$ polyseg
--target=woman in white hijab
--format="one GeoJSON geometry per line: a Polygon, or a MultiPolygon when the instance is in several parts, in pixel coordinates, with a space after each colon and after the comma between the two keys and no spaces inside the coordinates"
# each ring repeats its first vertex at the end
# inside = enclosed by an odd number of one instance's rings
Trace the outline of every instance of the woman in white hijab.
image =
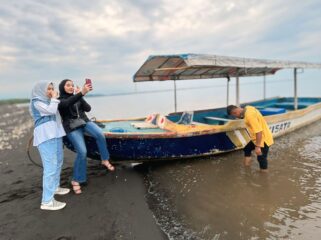
{"type": "Polygon", "coordinates": [[[44,81],[36,83],[32,90],[30,105],[30,112],[34,120],[34,140],[33,145],[38,148],[43,164],[43,191],[41,204],[40,208],[44,210],[59,210],[65,207],[67,203],[59,202],[54,199],[54,194],[63,195],[69,193],[69,189],[60,187],[60,175],[63,162],[63,152],[62,137],[65,136],[65,132],[61,123],[61,120],[58,109],[59,100],[57,99],[58,93],[54,89],[53,83],[44,81]]]}

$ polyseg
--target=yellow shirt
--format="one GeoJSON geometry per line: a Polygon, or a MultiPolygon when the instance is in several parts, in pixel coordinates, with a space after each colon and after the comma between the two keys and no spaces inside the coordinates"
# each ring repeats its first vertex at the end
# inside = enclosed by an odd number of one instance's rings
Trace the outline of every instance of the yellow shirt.
{"type": "Polygon", "coordinates": [[[250,134],[251,139],[256,146],[256,133],[262,132],[262,140],[260,144],[260,147],[264,147],[264,142],[269,146],[270,146],[274,143],[273,139],[272,134],[265,120],[260,112],[254,107],[250,106],[246,106],[245,109],[244,118],[246,127],[250,134]]]}

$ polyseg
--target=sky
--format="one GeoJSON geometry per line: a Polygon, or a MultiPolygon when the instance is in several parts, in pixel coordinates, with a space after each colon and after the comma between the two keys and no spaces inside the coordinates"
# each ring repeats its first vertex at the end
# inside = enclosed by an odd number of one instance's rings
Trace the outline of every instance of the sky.
{"type": "MultiPolygon", "coordinates": [[[[149,55],[164,54],[195,53],[284,60],[321,62],[321,0],[300,1],[286,0],[240,0],[236,1],[230,0],[221,1],[215,0],[186,0],[182,1],[168,0],[157,1],[137,0],[97,0],[93,1],[83,0],[72,1],[36,0],[0,0],[0,84],[0,98],[28,97],[34,83],[40,80],[49,80],[57,83],[66,78],[73,79],[80,86],[86,77],[92,78],[96,94],[106,94],[139,90],[171,89],[173,83],[132,83],[132,77],[149,55]]],[[[321,71],[313,72],[308,75],[312,84],[320,84],[321,71]]],[[[179,87],[193,86],[212,84],[208,82],[179,83],[179,87]]],[[[314,95],[318,95],[315,87],[311,89],[314,95]]],[[[280,74],[280,78],[288,78],[280,74]]]]}

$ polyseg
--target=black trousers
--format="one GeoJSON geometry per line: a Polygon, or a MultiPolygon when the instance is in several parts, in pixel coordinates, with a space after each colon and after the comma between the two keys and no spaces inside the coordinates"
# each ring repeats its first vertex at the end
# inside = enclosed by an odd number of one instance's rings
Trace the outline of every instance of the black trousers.
{"type": "MultiPolygon", "coordinates": [[[[261,169],[267,169],[268,167],[268,163],[267,159],[269,150],[269,146],[266,145],[266,143],[264,143],[264,147],[261,147],[262,155],[257,156],[257,159],[259,163],[261,169]]],[[[251,156],[251,152],[255,149],[255,145],[254,144],[251,140],[245,147],[243,150],[244,152],[245,157],[249,157],[251,156]]]]}

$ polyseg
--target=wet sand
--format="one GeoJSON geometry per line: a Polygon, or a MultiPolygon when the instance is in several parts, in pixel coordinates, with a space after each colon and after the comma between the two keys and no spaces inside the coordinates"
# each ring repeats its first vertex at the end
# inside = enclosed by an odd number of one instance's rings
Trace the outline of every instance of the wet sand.
{"type": "MultiPolygon", "coordinates": [[[[132,239],[147,240],[168,239],[159,227],[146,201],[146,191],[143,174],[129,166],[117,166],[116,172],[112,173],[108,172],[96,161],[89,161],[88,170],[88,186],[83,188],[83,194],[77,196],[71,193],[65,196],[56,196],[58,200],[67,202],[66,208],[60,211],[43,211],[39,209],[40,205],[42,181],[42,170],[29,162],[26,153],[26,146],[32,130],[32,124],[27,107],[16,105],[0,105],[0,172],[1,176],[0,187],[0,240],[12,239],[16,240],[23,239],[73,239],[132,239]]],[[[72,163],[75,154],[65,148],[65,161],[62,172],[61,185],[67,187],[70,180],[72,163]]],[[[39,156],[35,148],[31,152],[32,157],[39,161],[39,156]]]]}

